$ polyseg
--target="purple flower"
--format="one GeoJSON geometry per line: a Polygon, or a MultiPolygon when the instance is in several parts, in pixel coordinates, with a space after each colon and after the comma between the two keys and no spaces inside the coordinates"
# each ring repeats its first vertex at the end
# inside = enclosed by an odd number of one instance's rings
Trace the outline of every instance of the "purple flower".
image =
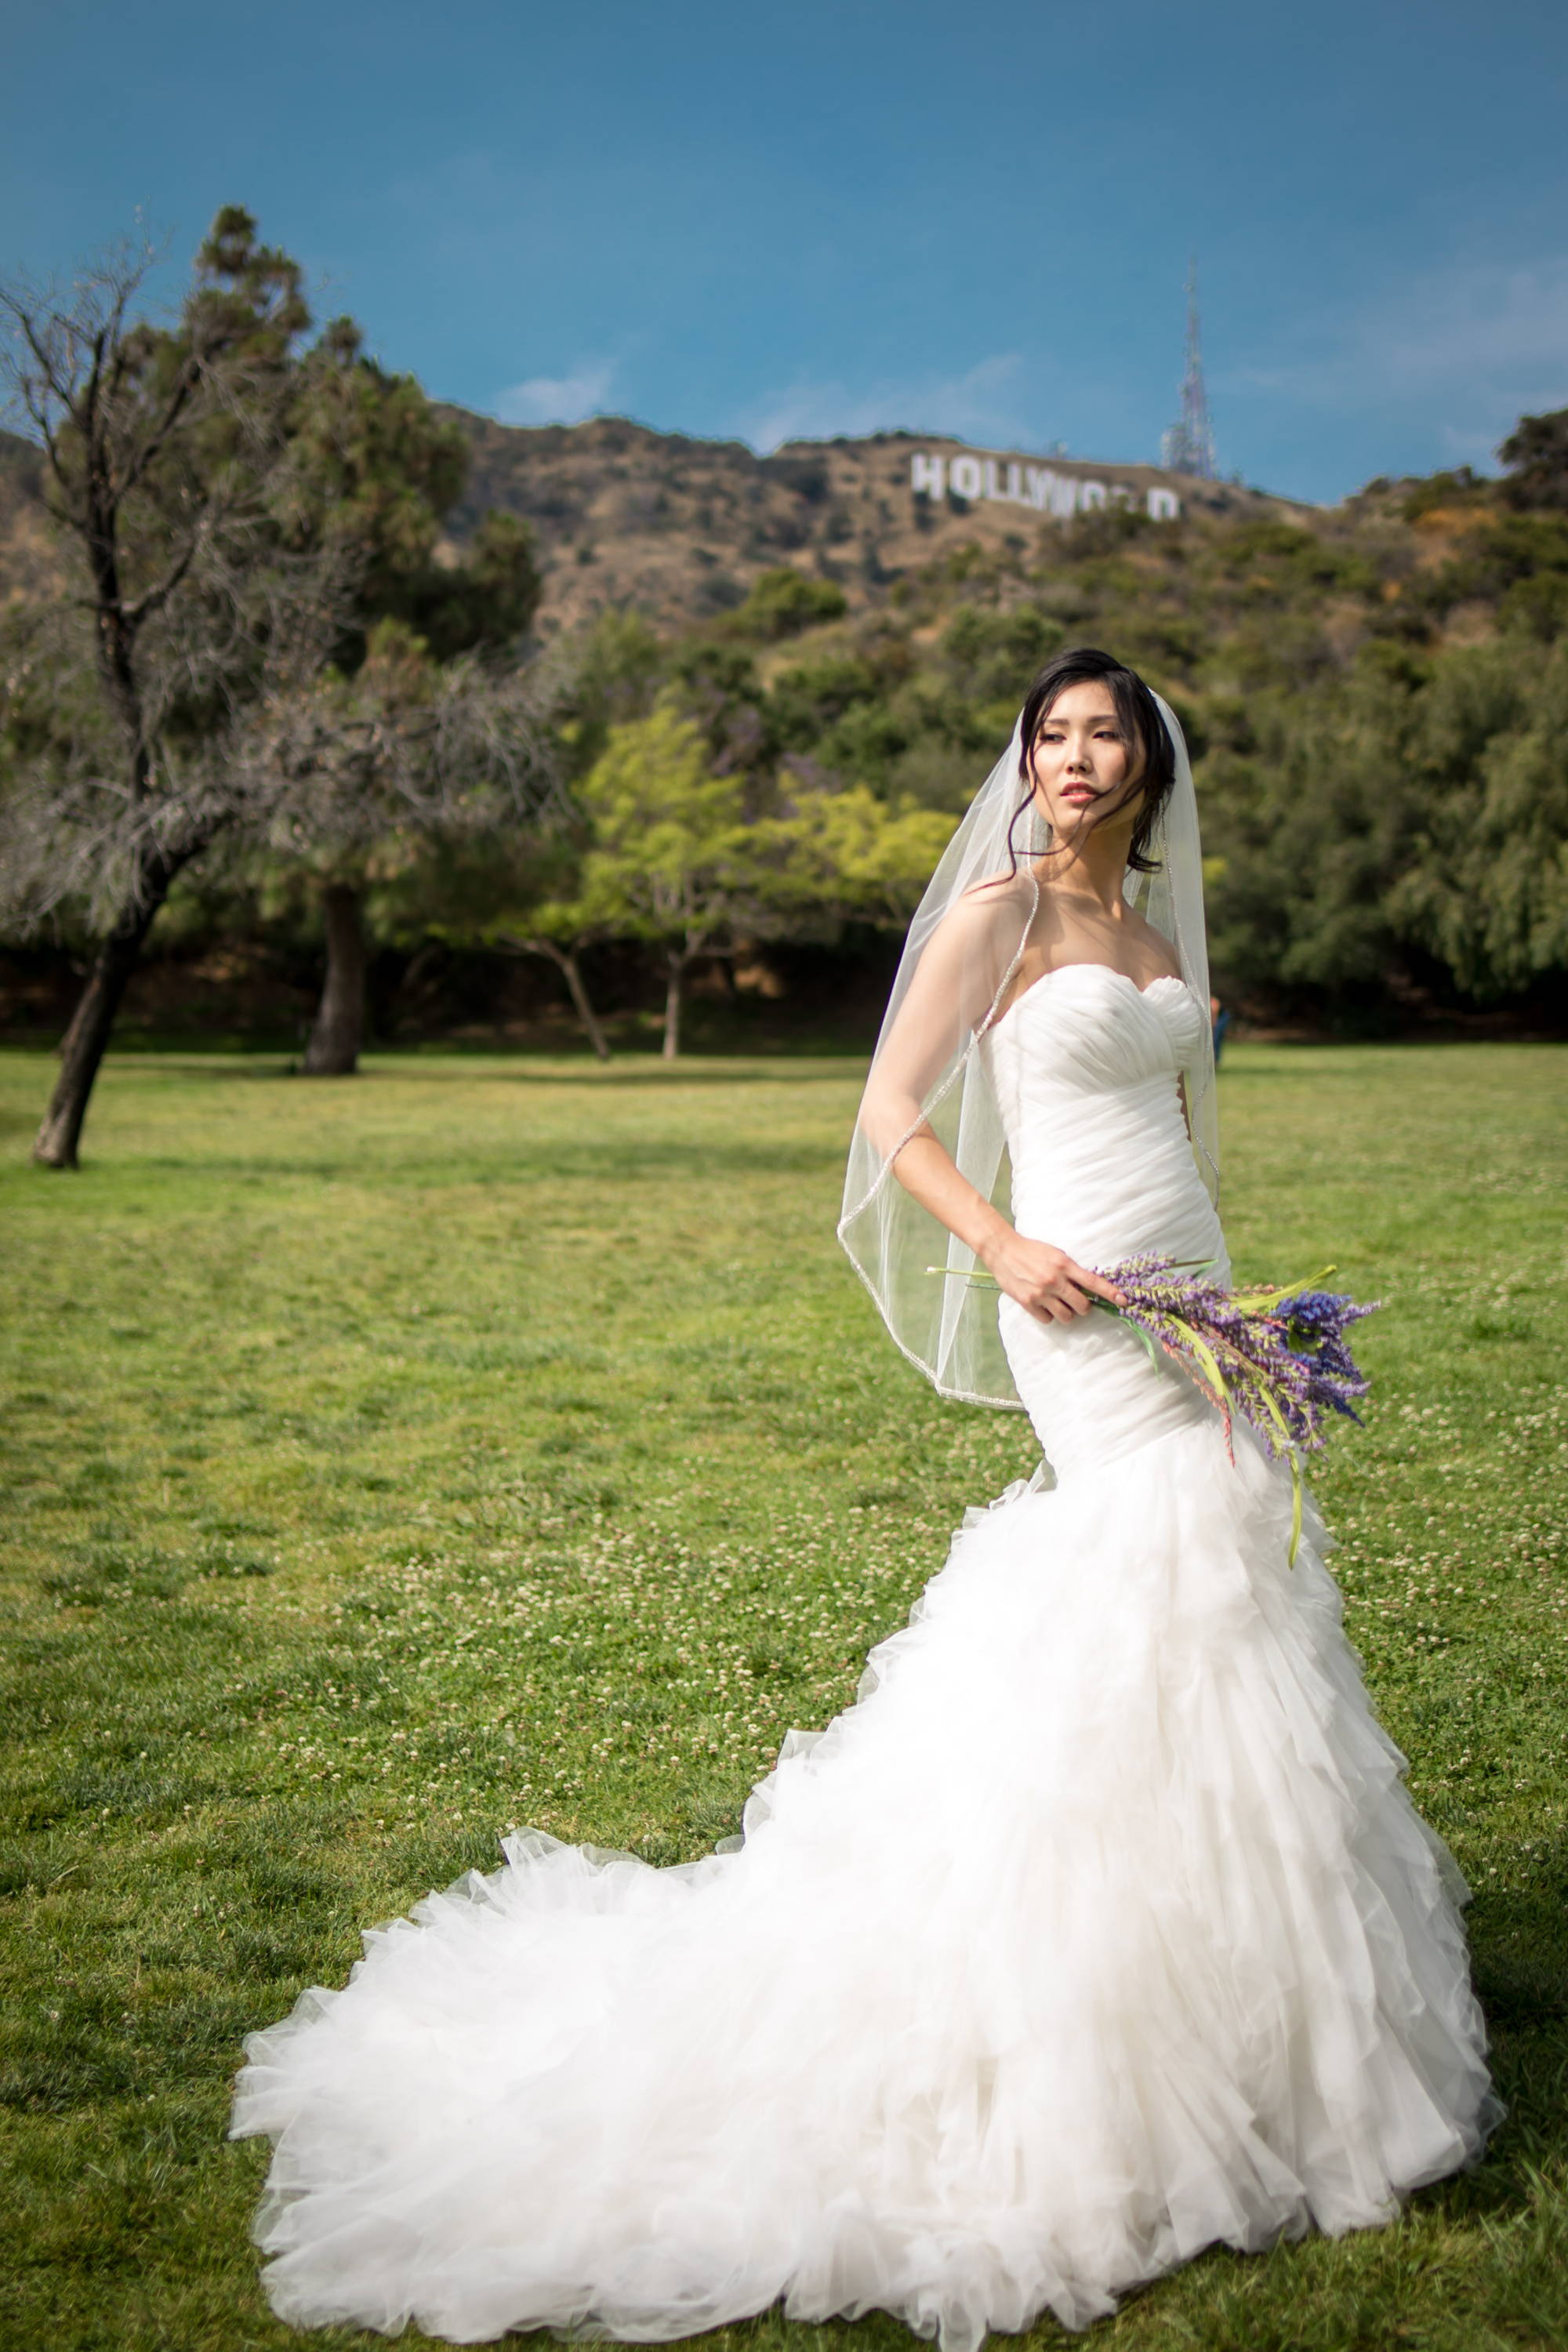
{"type": "Polygon", "coordinates": [[[1125,1306],[1094,1302],[1131,1325],[1152,1353],[1156,1346],[1175,1361],[1221,1412],[1228,1449],[1235,1412],[1250,1423],[1270,1457],[1286,1453],[1292,1470],[1295,1508],[1289,1559],[1294,1559],[1300,1535],[1301,1496],[1299,1453],[1322,1449],[1329,1414],[1359,1420],[1352,1401],[1366,1394],[1370,1383],[1354,1362],[1346,1337],[1349,1328],[1376,1308],[1313,1286],[1236,1291],[1206,1278],[1209,1268],[1184,1266],[1165,1256],[1144,1255],[1100,1270],[1123,1296],[1125,1306]]]}

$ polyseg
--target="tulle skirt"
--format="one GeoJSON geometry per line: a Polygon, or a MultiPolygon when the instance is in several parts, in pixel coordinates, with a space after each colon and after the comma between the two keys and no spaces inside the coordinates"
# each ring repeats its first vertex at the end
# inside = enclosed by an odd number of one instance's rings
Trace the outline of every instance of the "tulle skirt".
{"type": "Polygon", "coordinates": [[[233,2127],[276,2142],[258,2233],[273,2308],[291,2323],[418,2324],[458,2343],[540,2326],[650,2341],[686,2336],[775,2304],[801,2321],[884,2308],[957,2352],[1051,2311],[1074,2328],[1111,2309],[1119,2294],[1217,2241],[1239,2248],[1386,2221],[1403,2194],[1474,2159],[1496,2116],[1459,1917],[1463,1884],[1402,1789],[1400,1757],[1372,1715],[1311,1513],[1296,1569],[1288,1569],[1289,1481],[1240,1431],[1233,1467],[1213,1413],[1181,1408],[1159,1434],[1106,1469],[973,1513],[906,1628],[872,1653],[858,1702],[819,1735],[792,1734],[730,1850],[675,1870],[519,1832],[493,1876],[472,1875],[371,1936],[347,1990],[307,1992],[287,2021],[250,2040],[233,2127]]]}

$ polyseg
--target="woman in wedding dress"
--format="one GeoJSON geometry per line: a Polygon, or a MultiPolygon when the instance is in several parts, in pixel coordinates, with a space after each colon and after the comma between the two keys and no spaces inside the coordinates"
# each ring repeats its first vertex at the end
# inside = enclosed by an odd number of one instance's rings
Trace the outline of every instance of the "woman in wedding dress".
{"type": "Polygon", "coordinates": [[[1316,1513],[1289,1567],[1290,1477],[1237,1426],[1233,1465],[1215,1410],[1089,1299],[1110,1286],[1094,1269],[1146,1250],[1224,1266],[1193,783],[1174,718],[1109,656],[1081,651],[1047,670],[916,916],[858,1126],[841,1234],[900,1345],[947,1393],[1028,1412],[1051,1466],[967,1520],[907,1626],[873,1651],[858,1702],[820,1735],[792,1734],[726,1851],[674,1870],[520,1832],[494,1876],[471,1876],[374,1934],[346,1990],[307,1992],[286,2021],[249,2041],[233,2129],[276,2142],[258,2230],[274,2309],[297,2326],[348,2321],[471,2342],[536,2326],[649,2341],[687,2336],[773,2305],[810,2322],[880,2306],[957,2352],[1050,2311],[1075,2328],[1200,2249],[1384,2223],[1406,2192],[1475,2160],[1496,2116],[1460,1922],[1458,1873],[1412,1807],[1346,1642],[1316,1513]]]}

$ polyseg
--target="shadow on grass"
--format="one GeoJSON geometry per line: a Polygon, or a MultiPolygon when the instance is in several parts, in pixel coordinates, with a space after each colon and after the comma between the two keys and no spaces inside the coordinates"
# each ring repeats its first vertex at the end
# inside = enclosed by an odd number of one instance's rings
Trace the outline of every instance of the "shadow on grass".
{"type": "Polygon", "coordinates": [[[1552,2158],[1568,2161],[1568,2068],[1563,2060],[1568,2015],[1568,1831],[1544,1846],[1526,1845],[1509,1860],[1524,1883],[1478,1892],[1469,1913],[1474,1984],[1488,2022],[1495,2078],[1509,2112],[1496,2144],[1497,2158],[1506,2169],[1552,2158]]]}
{"type": "MultiPolygon", "coordinates": [[[[372,1090],[379,1082],[412,1079],[427,1083],[505,1083],[526,1087],[574,1086],[615,1091],[631,1087],[839,1083],[858,1076],[867,1066],[867,1055],[847,1052],[842,1057],[684,1057],[672,1066],[654,1056],[627,1057],[605,1066],[587,1060],[557,1062],[546,1056],[520,1057],[514,1062],[492,1050],[471,1058],[374,1055],[350,1079],[312,1078],[310,1090],[329,1101],[341,1090],[372,1090]]],[[[139,1072],[237,1082],[279,1081],[302,1076],[291,1057],[192,1053],[117,1055],[105,1059],[106,1075],[139,1072]]]]}
{"type": "MultiPolygon", "coordinates": [[[[616,1089],[624,1087],[838,1083],[858,1077],[867,1066],[868,1056],[848,1053],[837,1061],[817,1056],[764,1062],[753,1059],[684,1059],[672,1066],[655,1059],[603,1066],[588,1063],[532,1068],[489,1067],[485,1076],[520,1085],[573,1085],[616,1089]]],[[[413,1063],[378,1066],[373,1076],[468,1078],[475,1073],[458,1067],[434,1071],[413,1063]]]]}
{"type": "Polygon", "coordinates": [[[0,1108],[0,1148],[7,1148],[14,1142],[30,1151],[32,1139],[43,1116],[45,1098],[41,1092],[37,1102],[24,1109],[0,1108]]]}
{"type": "Polygon", "coordinates": [[[1500,1055],[1561,1055],[1563,1041],[1544,1035],[1491,1040],[1472,1038],[1383,1037],[1363,1040],[1331,1036],[1245,1039],[1237,1049],[1228,1049],[1216,1070],[1219,1087],[1270,1080],[1282,1075],[1295,1075],[1284,1066],[1310,1056],[1318,1068],[1339,1063],[1345,1070],[1363,1070],[1379,1060],[1450,1058],[1465,1052],[1478,1060],[1490,1060],[1500,1055]]]}
{"type": "MultiPolygon", "coordinates": [[[[362,1185],[390,1192],[563,1185],[570,1182],[628,1183],[659,1176],[819,1176],[843,1164],[839,1143],[717,1141],[706,1134],[689,1140],[591,1139],[571,1149],[552,1143],[538,1150],[493,1145],[482,1151],[454,1149],[417,1160],[401,1150],[394,1161],[380,1158],[374,1149],[242,1158],[208,1153],[186,1159],[138,1151],[133,1164],[137,1178],[176,1177],[205,1181],[214,1177],[253,1185],[296,1178],[362,1185]]],[[[123,1177],[126,1164],[108,1153],[100,1163],[105,1174],[123,1177]]]]}

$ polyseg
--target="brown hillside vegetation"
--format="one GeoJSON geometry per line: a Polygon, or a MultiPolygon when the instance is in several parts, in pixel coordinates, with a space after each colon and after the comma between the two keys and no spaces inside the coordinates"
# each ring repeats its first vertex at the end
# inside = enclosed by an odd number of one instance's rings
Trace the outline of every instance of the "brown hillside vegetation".
{"type": "Polygon", "coordinates": [[[1184,514],[1231,519],[1308,511],[1237,486],[1195,481],[1145,466],[973,450],[955,440],[900,433],[788,445],[763,458],[739,442],[700,440],[610,417],[572,426],[518,428],[453,410],[473,449],[468,484],[447,525],[457,544],[497,508],[528,521],[534,534],[543,584],[542,627],[564,627],[606,609],[638,609],[666,627],[694,624],[738,605],[765,571],[784,564],[840,585],[853,612],[878,604],[889,588],[964,542],[1027,559],[1054,523],[1009,490],[1026,491],[1026,467],[1048,470],[1058,485],[1100,485],[1109,499],[1124,491],[1143,509],[1151,488],[1163,490],[1184,514]],[[981,496],[967,498],[944,484],[940,498],[913,489],[912,459],[928,453],[944,463],[968,459],[981,473],[981,496]]]}
{"type": "Polygon", "coordinates": [[[42,462],[30,442],[0,428],[0,603],[47,595],[57,592],[61,575],[59,560],[44,503],[42,462]]]}
{"type": "MultiPolygon", "coordinates": [[[[470,445],[468,479],[447,518],[439,554],[456,563],[486,516],[500,513],[525,520],[533,537],[542,584],[540,632],[551,635],[606,610],[638,610],[662,628],[688,627],[736,607],[767,570],[784,565],[840,586],[852,612],[880,604],[889,589],[966,542],[1026,562],[1051,541],[1061,521],[1023,502],[1030,467],[1051,475],[1058,495],[1099,484],[1109,501],[1123,496],[1146,512],[1149,491],[1164,491],[1184,516],[1233,520],[1267,514],[1309,516],[1313,511],[1233,485],[1196,481],[1142,465],[979,451],[953,439],[899,433],[790,445],[763,458],[740,442],[703,440],[609,417],[573,426],[511,427],[457,408],[444,410],[470,445]],[[928,456],[980,468],[982,494],[969,499],[944,484],[940,498],[912,488],[912,459],[928,456]]],[[[42,500],[42,474],[36,451],[15,435],[0,433],[0,597],[47,593],[60,577],[42,500]]]]}

